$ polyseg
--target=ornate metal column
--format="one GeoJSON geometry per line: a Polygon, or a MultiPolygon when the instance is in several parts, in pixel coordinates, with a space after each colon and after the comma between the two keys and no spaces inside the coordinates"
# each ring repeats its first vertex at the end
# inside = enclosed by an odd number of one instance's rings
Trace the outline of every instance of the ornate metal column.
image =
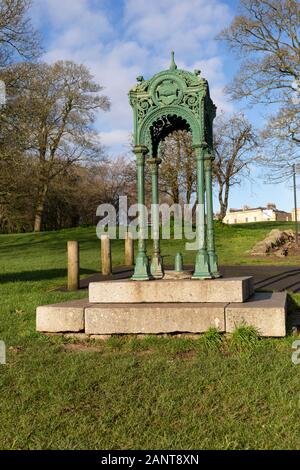
{"type": "Polygon", "coordinates": [[[152,226],[153,248],[153,253],[150,270],[152,277],[160,280],[163,276],[163,265],[160,250],[160,231],[159,208],[159,199],[158,176],[158,168],[162,161],[158,158],[154,158],[148,161],[151,165],[152,175],[152,226]]]}
{"type": "MultiPolygon", "coordinates": [[[[199,69],[192,72],[180,69],[176,65],[173,51],[171,57],[171,63],[168,69],[163,70],[146,80],[141,76],[137,77],[137,82],[128,93],[133,112],[133,120],[134,128],[133,137],[138,161],[139,201],[144,202],[144,157],[147,149],[155,159],[152,162],[152,204],[158,204],[158,162],[157,158],[160,144],[174,131],[183,130],[191,132],[197,159],[197,169],[198,217],[197,236],[198,240],[194,279],[208,279],[219,276],[215,251],[212,198],[211,166],[205,162],[205,154],[213,155],[213,122],[216,115],[216,108],[210,96],[209,85],[206,79],[202,77],[199,69]],[[205,214],[207,210],[207,221],[205,214]]],[[[163,265],[160,252],[159,227],[159,212],[153,210],[153,255],[150,266],[147,257],[145,240],[141,237],[139,241],[139,247],[133,279],[152,279],[163,275],[163,265]]]]}
{"type": "Polygon", "coordinates": [[[213,202],[212,179],[212,157],[208,152],[205,156],[205,179],[206,197],[207,219],[207,249],[209,261],[210,271],[213,277],[216,278],[222,277],[221,276],[218,269],[218,261],[215,249],[215,236],[213,214],[213,202]]]}
{"type": "Polygon", "coordinates": [[[205,188],[204,165],[204,161],[205,151],[207,147],[206,143],[194,146],[196,152],[197,170],[197,194],[198,198],[197,213],[197,237],[198,251],[196,256],[195,271],[193,275],[193,279],[209,279],[213,277],[210,272],[208,255],[206,247],[205,218],[205,188]]]}
{"type": "Polygon", "coordinates": [[[137,280],[150,280],[149,269],[149,264],[146,249],[146,236],[148,228],[146,224],[145,215],[145,156],[149,149],[145,146],[134,146],[134,153],[136,154],[137,166],[137,189],[138,193],[139,215],[139,232],[138,253],[136,259],[135,270],[132,279],[137,280]]]}

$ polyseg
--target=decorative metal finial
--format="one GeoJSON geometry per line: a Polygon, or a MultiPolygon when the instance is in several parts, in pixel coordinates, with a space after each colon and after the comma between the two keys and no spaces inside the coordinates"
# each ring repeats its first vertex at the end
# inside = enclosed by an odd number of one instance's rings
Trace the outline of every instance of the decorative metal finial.
{"type": "Polygon", "coordinates": [[[169,69],[169,70],[173,71],[177,69],[177,66],[175,62],[175,52],[173,51],[171,51],[171,63],[169,69]]]}
{"type": "Polygon", "coordinates": [[[144,77],[143,76],[139,76],[136,78],[137,82],[142,83],[144,81],[144,77]]]}

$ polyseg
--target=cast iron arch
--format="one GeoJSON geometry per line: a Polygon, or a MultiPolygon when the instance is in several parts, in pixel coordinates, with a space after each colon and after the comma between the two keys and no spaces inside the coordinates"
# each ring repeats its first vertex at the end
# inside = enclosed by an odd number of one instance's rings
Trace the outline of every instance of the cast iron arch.
{"type": "Polygon", "coordinates": [[[201,132],[201,121],[195,118],[195,116],[188,110],[178,106],[165,106],[158,109],[156,109],[150,114],[147,117],[141,125],[139,134],[138,135],[137,145],[147,145],[149,137],[150,130],[153,125],[160,119],[164,116],[174,116],[185,121],[189,127],[193,137],[193,144],[200,144],[204,137],[201,132]]]}
{"type": "Polygon", "coordinates": [[[190,125],[188,124],[186,120],[182,118],[175,115],[164,115],[153,123],[150,129],[151,149],[148,150],[154,158],[158,156],[158,149],[161,142],[167,137],[175,131],[182,130],[191,131],[190,125]]]}

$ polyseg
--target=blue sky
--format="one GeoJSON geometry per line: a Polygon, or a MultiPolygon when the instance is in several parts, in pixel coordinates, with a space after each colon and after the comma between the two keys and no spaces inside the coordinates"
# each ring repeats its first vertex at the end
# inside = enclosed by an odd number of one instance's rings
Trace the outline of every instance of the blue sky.
{"type": "MultiPolygon", "coordinates": [[[[42,33],[45,52],[44,60],[50,62],[70,59],[87,65],[112,101],[112,107],[110,113],[100,113],[97,122],[97,129],[111,156],[129,153],[129,144],[132,127],[132,117],[127,95],[128,91],[136,82],[136,77],[141,74],[146,78],[168,67],[170,59],[170,50],[175,49],[177,66],[190,70],[200,68],[204,77],[209,80],[212,97],[219,109],[229,113],[237,110],[242,109],[256,127],[263,124],[263,109],[248,110],[241,104],[229,102],[223,91],[224,87],[232,78],[238,67],[238,62],[215,37],[217,33],[229,24],[236,13],[238,1],[234,0],[33,0],[32,15],[35,25],[42,33]]],[[[230,207],[239,207],[245,204],[253,206],[264,205],[268,202],[275,202],[279,208],[288,210],[292,209],[292,192],[286,184],[276,185],[265,185],[263,179],[263,169],[253,171],[251,180],[244,180],[240,186],[232,188],[230,199],[230,207]]]]}

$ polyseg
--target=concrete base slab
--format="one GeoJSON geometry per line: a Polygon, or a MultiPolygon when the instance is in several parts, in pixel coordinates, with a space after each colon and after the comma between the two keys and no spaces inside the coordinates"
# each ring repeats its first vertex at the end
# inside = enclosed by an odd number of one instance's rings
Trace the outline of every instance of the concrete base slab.
{"type": "Polygon", "coordinates": [[[251,325],[255,327],[261,336],[274,337],[282,337],[286,335],[286,293],[256,293],[251,299],[244,303],[176,303],[102,304],[89,303],[87,299],[40,307],[37,310],[37,331],[52,334],[80,333],[95,339],[98,334],[103,339],[112,334],[136,334],[140,335],[155,334],[197,334],[205,332],[211,327],[216,327],[221,332],[232,332],[240,325],[251,325]]]}
{"type": "Polygon", "coordinates": [[[117,304],[122,303],[183,303],[220,303],[245,302],[253,293],[253,277],[241,277],[239,278],[229,278],[209,280],[193,280],[189,279],[171,280],[134,281],[130,280],[110,281],[106,281],[95,283],[90,283],[89,288],[89,299],[91,303],[117,304]]]}
{"type": "Polygon", "coordinates": [[[91,335],[122,334],[154,334],[184,332],[197,333],[205,332],[211,327],[218,328],[221,333],[225,331],[224,313],[226,304],[222,303],[201,304],[187,304],[183,305],[163,304],[99,304],[85,309],[85,333],[91,335]]]}
{"type": "Polygon", "coordinates": [[[76,300],[58,304],[43,306],[37,308],[36,323],[36,329],[40,332],[56,333],[71,332],[79,332],[84,331],[84,308],[89,305],[88,299],[76,300]]]}
{"type": "Polygon", "coordinates": [[[225,314],[226,332],[233,332],[238,326],[245,325],[250,325],[256,328],[261,336],[270,337],[284,337],[286,334],[286,303],[287,295],[284,291],[283,293],[256,293],[251,299],[244,303],[236,304],[231,304],[226,307],[225,314]]]}

